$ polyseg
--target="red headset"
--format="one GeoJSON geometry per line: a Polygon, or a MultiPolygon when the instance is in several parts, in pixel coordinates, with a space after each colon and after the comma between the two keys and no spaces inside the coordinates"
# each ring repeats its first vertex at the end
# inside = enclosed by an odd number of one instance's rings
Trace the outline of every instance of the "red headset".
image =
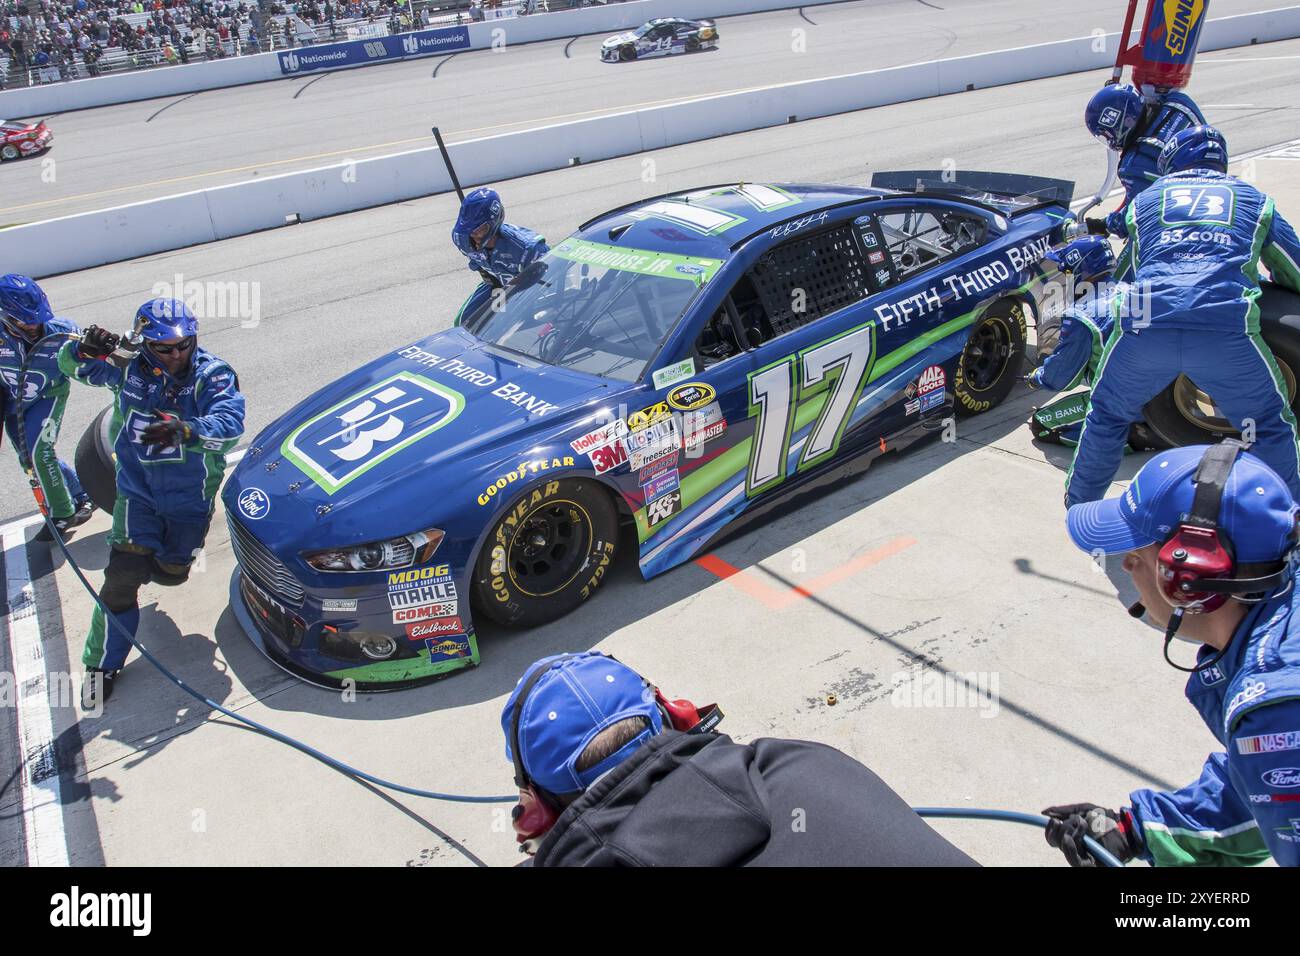
{"type": "Polygon", "coordinates": [[[1205,450],[1193,477],[1195,489],[1191,511],[1180,516],[1179,525],[1165,541],[1157,558],[1158,578],[1163,596],[1175,609],[1165,630],[1165,660],[1180,671],[1196,672],[1216,664],[1225,651],[1212,655],[1192,668],[1181,667],[1170,659],[1168,649],[1185,613],[1210,613],[1222,607],[1230,595],[1269,593],[1283,583],[1288,573],[1287,565],[1272,574],[1254,578],[1235,578],[1235,552],[1230,540],[1220,529],[1218,520],[1227,481],[1238,456],[1247,446],[1238,439],[1226,439],[1205,450]]]}
{"type": "MultiPolygon", "coordinates": [[[[522,686],[516,699],[511,718],[511,752],[515,773],[515,782],[520,792],[518,804],[512,809],[512,823],[521,852],[535,853],[542,838],[555,824],[564,808],[561,801],[530,778],[523,764],[519,734],[519,724],[525,700],[542,676],[556,664],[582,655],[566,655],[535,671],[522,686]]],[[[693,734],[712,732],[725,716],[715,703],[701,709],[684,699],[668,700],[658,688],[654,687],[656,703],[666,724],[676,731],[693,734]]]]}

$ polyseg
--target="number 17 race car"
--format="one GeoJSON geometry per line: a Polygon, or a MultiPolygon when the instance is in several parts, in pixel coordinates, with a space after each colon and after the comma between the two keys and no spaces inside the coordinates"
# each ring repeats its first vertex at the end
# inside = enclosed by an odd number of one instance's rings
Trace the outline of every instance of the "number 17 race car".
{"type": "Polygon", "coordinates": [[[716,25],[713,20],[689,20],[676,18],[652,19],[635,30],[607,38],[601,46],[601,59],[610,62],[694,52],[717,47],[719,36],[716,25]]]}
{"type": "Polygon", "coordinates": [[[1072,183],[1023,176],[967,172],[948,184],[926,173],[878,174],[872,187],[749,183],[714,186],[637,202],[591,219],[507,287],[502,303],[471,295],[453,327],[388,353],[319,391],[262,431],[232,474],[223,493],[237,568],[231,602],[255,642],[279,665],[315,683],[379,689],[417,682],[477,663],[476,620],[528,628],[555,619],[591,597],[617,557],[621,521],[634,527],[640,570],[649,579],[697,555],[721,535],[792,495],[864,469],[871,460],[942,428],[948,415],[983,413],[1009,395],[1023,363],[1027,320],[1056,270],[1041,260],[1068,220],[1072,183]]]}

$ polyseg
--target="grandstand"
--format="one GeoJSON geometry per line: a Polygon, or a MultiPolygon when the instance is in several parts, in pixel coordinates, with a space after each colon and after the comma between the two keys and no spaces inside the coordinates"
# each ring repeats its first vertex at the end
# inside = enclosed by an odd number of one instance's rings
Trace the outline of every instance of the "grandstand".
{"type": "Polygon", "coordinates": [[[298,2],[229,0],[0,0],[0,89],[81,79],[122,71],[198,62],[319,43],[378,36],[505,16],[537,14],[608,2],[604,0],[302,0],[298,2]]]}

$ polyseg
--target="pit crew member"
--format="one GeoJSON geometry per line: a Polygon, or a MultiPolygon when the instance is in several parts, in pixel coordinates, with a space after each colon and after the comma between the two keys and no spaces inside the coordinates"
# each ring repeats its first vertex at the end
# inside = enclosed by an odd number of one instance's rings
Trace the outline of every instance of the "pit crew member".
{"type": "Polygon", "coordinates": [[[1190,97],[1178,90],[1154,92],[1145,97],[1130,85],[1109,84],[1094,94],[1085,111],[1085,125],[1090,133],[1120,155],[1118,172],[1125,191],[1124,203],[1103,220],[1088,219],[1090,232],[1125,236],[1124,213],[1133,199],[1159,178],[1158,163],[1162,150],[1174,135],[1193,126],[1205,125],[1206,119],[1190,97]]]}
{"type": "MultiPolygon", "coordinates": [[[[23,415],[22,430],[31,462],[52,521],[63,537],[90,518],[95,507],[83,490],[74,470],[57,457],[55,446],[69,394],[68,378],[59,367],[57,359],[61,346],[80,329],[71,321],[54,316],[44,290],[32,279],[22,275],[10,274],[0,277],[0,389],[5,395],[4,427],[17,450],[20,439],[17,415],[23,415]],[[18,394],[20,376],[24,395],[18,394]]],[[[48,527],[43,525],[35,539],[39,541],[53,540],[48,527]]]]}
{"type": "Polygon", "coordinates": [[[1183,372],[1213,397],[1220,410],[1254,442],[1253,452],[1282,477],[1294,496],[1300,497],[1300,463],[1297,456],[1297,432],[1285,381],[1258,329],[1259,265],[1262,259],[1275,282],[1300,292],[1300,240],[1269,198],[1249,184],[1227,175],[1228,150],[1220,131],[1200,125],[1176,134],[1159,160],[1162,177],[1127,207],[1128,241],[1119,260],[1135,263],[1134,281],[1117,301],[1117,328],[1102,353],[1085,420],[1067,480],[1067,506],[1102,498],[1118,466],[1128,429],[1145,405],[1183,372]]]}
{"type": "Polygon", "coordinates": [[[480,188],[469,193],[463,203],[452,233],[453,243],[468,260],[468,268],[479,273],[485,283],[494,289],[503,287],[528,266],[549,252],[544,238],[531,230],[504,223],[504,207],[497,192],[488,188],[480,188]]]}
{"type": "MultiPolygon", "coordinates": [[[[138,589],[147,582],[176,587],[185,581],[205,539],[229,451],[243,433],[245,402],[231,366],[197,345],[198,321],[187,305],[176,299],[151,299],[137,310],[135,326],[143,345],[121,368],[102,360],[123,345],[118,336],[93,325],[79,342],[68,342],[59,353],[59,367],[79,381],[113,390],[115,397],[111,432],[115,456],[117,499],[108,540],[111,549],[99,600],[133,636],[139,624],[138,589]]],[[[131,644],[107,620],[97,604],[81,658],[88,671],[86,709],[107,701],[131,644]]]]}
{"type": "Polygon", "coordinates": [[[518,841],[537,866],[655,866],[890,865],[969,866],[974,862],[928,827],[882,780],[845,754],[818,743],[763,738],[743,745],[713,731],[722,714],[716,707],[698,709],[685,700],[670,701],[631,668],[597,651],[548,656],[530,665],[507,701],[501,721],[521,798],[512,815],[518,841]]]}
{"type": "Polygon", "coordinates": [[[1271,857],[1281,866],[1300,866],[1300,638],[1298,566],[1295,560],[1297,505],[1281,478],[1234,439],[1212,446],[1193,446],[1162,451],[1142,468],[1125,495],[1075,506],[1068,512],[1068,530],[1075,545],[1090,553],[1123,554],[1123,564],[1142,600],[1131,611],[1166,629],[1165,657],[1173,636],[1200,645],[1195,668],[1173,665],[1191,673],[1184,693],[1225,750],[1209,755],[1197,780],[1174,793],[1141,789],[1130,794],[1131,805],[1116,811],[1085,802],[1048,808],[1047,842],[1061,849],[1072,865],[1093,865],[1082,851],[1082,835],[1090,835],[1122,860],[1139,857],[1156,866],[1253,864],[1271,857]]]}

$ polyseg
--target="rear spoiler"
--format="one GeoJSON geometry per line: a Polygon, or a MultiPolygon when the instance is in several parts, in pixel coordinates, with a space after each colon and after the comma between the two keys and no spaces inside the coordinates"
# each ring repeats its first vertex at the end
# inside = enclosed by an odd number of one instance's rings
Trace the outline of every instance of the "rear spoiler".
{"type": "Polygon", "coordinates": [[[1075,184],[1070,181],[1018,174],[981,171],[910,170],[877,172],[872,176],[871,187],[907,193],[933,195],[974,203],[1012,216],[1052,205],[1058,205],[1068,210],[1074,194],[1075,184]]]}

